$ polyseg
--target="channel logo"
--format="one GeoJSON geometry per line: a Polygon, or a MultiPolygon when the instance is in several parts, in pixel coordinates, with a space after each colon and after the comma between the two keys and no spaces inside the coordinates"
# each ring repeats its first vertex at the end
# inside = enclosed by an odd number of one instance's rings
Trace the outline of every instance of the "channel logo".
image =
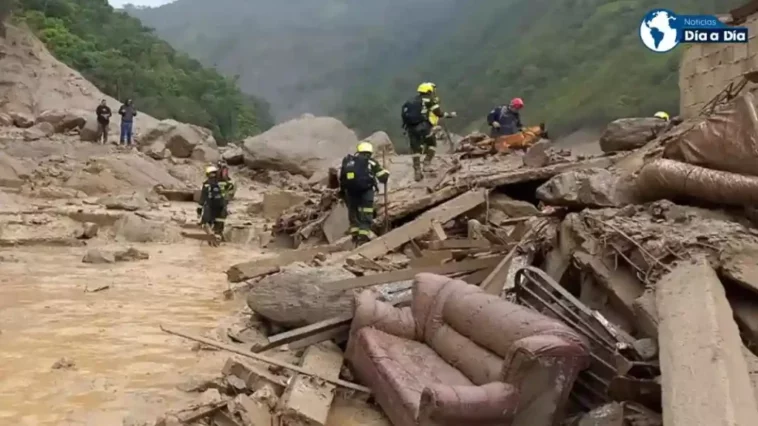
{"type": "Polygon", "coordinates": [[[639,29],[640,38],[643,44],[653,52],[664,53],[671,51],[681,43],[748,43],[748,29],[744,27],[737,27],[727,26],[714,16],[708,15],[677,15],[668,9],[654,9],[647,13],[642,20],[639,29]]]}

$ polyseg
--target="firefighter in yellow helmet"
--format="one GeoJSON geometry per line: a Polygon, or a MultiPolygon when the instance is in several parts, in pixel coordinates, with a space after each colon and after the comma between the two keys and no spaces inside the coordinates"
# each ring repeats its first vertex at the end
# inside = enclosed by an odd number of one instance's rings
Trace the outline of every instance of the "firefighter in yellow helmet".
{"type": "Polygon", "coordinates": [[[409,137],[413,158],[414,175],[416,182],[424,178],[421,169],[421,156],[425,154],[424,165],[429,168],[436,152],[437,145],[433,130],[441,118],[453,118],[457,116],[456,112],[446,113],[442,111],[435,84],[430,82],[424,82],[418,86],[416,96],[409,100],[403,105],[401,117],[403,126],[409,137]]]}
{"type": "Polygon", "coordinates": [[[378,189],[377,180],[381,183],[386,185],[390,173],[381,167],[379,163],[372,159],[373,147],[371,143],[365,141],[358,144],[356,152],[349,154],[343,159],[339,175],[340,197],[345,201],[348,211],[348,215],[353,242],[357,246],[369,241],[369,237],[374,216],[374,202],[375,194],[378,189]]]}
{"type": "Polygon", "coordinates": [[[205,228],[210,228],[216,237],[217,241],[223,240],[223,234],[227,210],[228,201],[221,184],[218,167],[214,166],[210,166],[205,169],[206,179],[202,187],[199,203],[201,205],[197,209],[197,213],[200,218],[200,224],[205,228]]]}
{"type": "Polygon", "coordinates": [[[661,119],[668,122],[669,120],[670,122],[670,118],[669,114],[663,111],[659,111],[654,114],[654,117],[661,119]]]}

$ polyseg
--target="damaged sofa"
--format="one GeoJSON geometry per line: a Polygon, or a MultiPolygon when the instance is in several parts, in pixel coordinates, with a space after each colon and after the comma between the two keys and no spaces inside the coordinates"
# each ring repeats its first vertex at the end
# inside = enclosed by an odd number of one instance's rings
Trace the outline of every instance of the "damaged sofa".
{"type": "Polygon", "coordinates": [[[366,291],[357,296],[346,356],[357,377],[372,390],[377,401],[395,426],[429,425],[466,426],[491,425],[550,426],[559,424],[576,376],[589,365],[589,348],[581,336],[559,321],[485,293],[478,287],[461,281],[432,274],[419,274],[414,281],[411,307],[397,308],[376,299],[374,293],[366,291]]]}

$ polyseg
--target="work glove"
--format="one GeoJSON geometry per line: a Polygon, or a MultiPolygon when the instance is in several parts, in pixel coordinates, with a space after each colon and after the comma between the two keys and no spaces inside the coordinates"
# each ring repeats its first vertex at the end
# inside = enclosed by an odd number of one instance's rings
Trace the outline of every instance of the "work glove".
{"type": "Polygon", "coordinates": [[[198,217],[202,215],[202,207],[197,207],[196,209],[196,213],[198,217]]]}
{"type": "Polygon", "coordinates": [[[501,127],[500,123],[495,121],[491,125],[493,128],[498,129],[501,127]]]}
{"type": "Polygon", "coordinates": [[[449,118],[456,118],[457,116],[457,112],[448,112],[450,113],[445,113],[445,116],[449,118]]]}

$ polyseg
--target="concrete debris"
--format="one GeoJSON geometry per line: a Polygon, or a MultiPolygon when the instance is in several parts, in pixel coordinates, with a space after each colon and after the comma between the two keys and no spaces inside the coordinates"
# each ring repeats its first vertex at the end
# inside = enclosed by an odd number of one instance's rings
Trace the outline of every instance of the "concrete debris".
{"type": "Polygon", "coordinates": [[[83,263],[96,264],[104,264],[115,263],[116,261],[114,253],[109,252],[96,249],[88,250],[82,260],[83,263]]]}
{"type": "Polygon", "coordinates": [[[54,370],[72,370],[76,369],[76,365],[75,361],[65,357],[61,358],[53,364],[51,368],[54,370]]]}
{"type": "Polygon", "coordinates": [[[617,192],[617,177],[605,169],[592,168],[564,172],[552,178],[546,183],[537,189],[536,195],[542,201],[551,205],[571,207],[613,207],[619,204],[617,192]]]}
{"type": "Polygon", "coordinates": [[[738,425],[758,424],[758,411],[745,360],[741,352],[742,343],[724,289],[715,272],[703,258],[692,262],[683,262],[672,267],[671,271],[656,284],[657,308],[660,320],[659,333],[663,396],[663,412],[664,424],[673,426],[682,425],[728,423],[738,425]]]}

